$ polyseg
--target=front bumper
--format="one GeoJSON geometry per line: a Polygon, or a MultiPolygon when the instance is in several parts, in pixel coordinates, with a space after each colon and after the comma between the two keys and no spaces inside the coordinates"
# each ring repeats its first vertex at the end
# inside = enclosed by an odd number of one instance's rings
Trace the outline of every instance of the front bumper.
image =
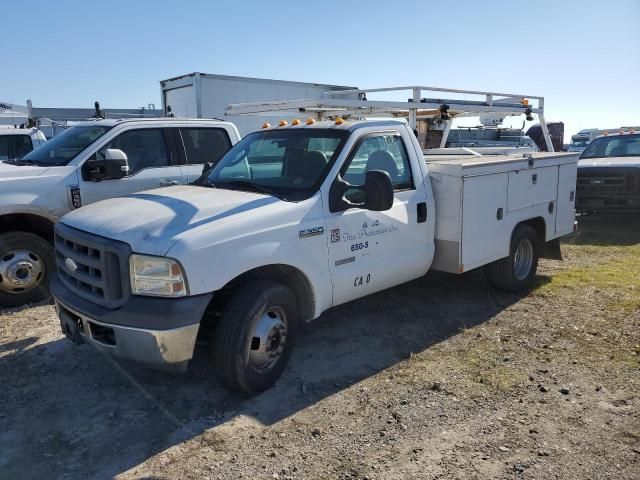
{"type": "Polygon", "coordinates": [[[58,279],[54,278],[51,288],[62,330],[68,338],[77,343],[88,343],[101,352],[121,359],[133,361],[154,368],[177,370],[184,370],[192,357],[201,318],[212,297],[212,294],[175,299],[144,297],[133,297],[118,310],[107,310],[92,304],[70,292],[58,279]]]}

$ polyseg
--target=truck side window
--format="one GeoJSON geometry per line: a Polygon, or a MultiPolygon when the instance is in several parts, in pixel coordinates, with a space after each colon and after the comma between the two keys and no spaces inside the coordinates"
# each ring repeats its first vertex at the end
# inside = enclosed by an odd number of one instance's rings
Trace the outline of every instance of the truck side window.
{"type": "Polygon", "coordinates": [[[10,146],[10,141],[11,139],[9,135],[0,136],[0,160],[7,160],[12,158],[12,152],[10,146]]]}
{"type": "Polygon", "coordinates": [[[180,132],[182,137],[186,153],[187,163],[192,164],[202,164],[206,162],[214,164],[230,149],[231,144],[227,130],[220,128],[180,128],[180,132]]]}
{"type": "Polygon", "coordinates": [[[116,137],[100,149],[97,153],[97,158],[104,158],[106,149],[121,149],[127,156],[131,175],[141,170],[149,168],[160,168],[169,166],[169,159],[165,142],[164,134],[162,129],[137,129],[124,132],[116,137]]]}
{"type": "MultiPolygon", "coordinates": [[[[359,186],[364,184],[366,172],[370,170],[382,170],[389,173],[395,192],[414,188],[410,165],[407,153],[401,137],[393,134],[384,134],[366,137],[359,144],[355,153],[351,158],[341,169],[341,175],[348,183],[359,186]]],[[[345,195],[347,201],[360,202],[361,191],[352,190],[345,195]]]]}
{"type": "Polygon", "coordinates": [[[14,135],[14,142],[15,154],[16,158],[21,158],[27,154],[32,150],[33,150],[33,146],[32,141],[30,137],[26,135],[14,135]]]}

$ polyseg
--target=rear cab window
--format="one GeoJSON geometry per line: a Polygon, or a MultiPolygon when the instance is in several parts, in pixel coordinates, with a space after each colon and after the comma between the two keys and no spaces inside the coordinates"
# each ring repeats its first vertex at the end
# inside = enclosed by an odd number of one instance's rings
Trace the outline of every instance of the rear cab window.
{"type": "Polygon", "coordinates": [[[214,164],[218,162],[222,157],[231,147],[231,142],[227,131],[222,128],[179,128],[180,133],[184,147],[186,156],[186,162],[189,164],[202,164],[207,163],[214,164]]]}
{"type": "Polygon", "coordinates": [[[33,150],[32,140],[28,135],[16,134],[12,134],[8,135],[0,135],[0,160],[8,160],[16,158],[21,158],[33,150]]]}

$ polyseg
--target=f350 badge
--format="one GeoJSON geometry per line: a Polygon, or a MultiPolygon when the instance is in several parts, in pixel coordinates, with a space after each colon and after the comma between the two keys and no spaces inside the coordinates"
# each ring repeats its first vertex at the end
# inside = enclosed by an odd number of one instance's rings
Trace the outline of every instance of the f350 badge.
{"type": "Polygon", "coordinates": [[[299,238],[301,239],[315,236],[322,235],[324,232],[324,227],[320,226],[316,227],[315,227],[299,231],[299,238]]]}

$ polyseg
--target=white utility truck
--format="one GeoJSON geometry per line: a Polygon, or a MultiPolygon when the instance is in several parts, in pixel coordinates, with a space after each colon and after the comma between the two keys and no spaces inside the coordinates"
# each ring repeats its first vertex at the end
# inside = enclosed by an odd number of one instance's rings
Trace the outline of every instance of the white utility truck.
{"type": "Polygon", "coordinates": [[[34,149],[38,147],[46,142],[46,138],[43,132],[36,128],[19,127],[9,126],[0,126],[0,162],[9,162],[23,157],[34,149]]]}
{"type": "Polygon", "coordinates": [[[53,225],[63,215],[84,205],[108,198],[155,187],[190,183],[200,177],[205,162],[215,163],[239,138],[239,133],[233,124],[214,120],[165,118],[161,119],[102,120],[79,123],[19,159],[0,163],[0,306],[17,306],[48,297],[49,280],[56,268],[53,250],[53,225]]]}
{"type": "Polygon", "coordinates": [[[54,228],[58,273],[51,285],[63,332],[75,342],[87,342],[107,354],[153,366],[184,367],[192,358],[197,337],[210,340],[220,377],[229,388],[250,394],[264,390],[274,383],[284,369],[300,326],[332,307],[424,275],[431,268],[458,274],[485,266],[492,285],[514,293],[532,285],[539,257],[559,258],[559,238],[574,231],[574,201],[577,155],[551,152],[500,156],[465,155],[425,158],[412,129],[418,116],[438,114],[445,101],[451,116],[492,109],[518,115],[531,108],[544,123],[542,106],[530,107],[520,95],[481,93],[482,101],[420,99],[424,87],[414,87],[418,102],[322,99],[230,106],[232,114],[268,112],[293,109],[311,118],[266,127],[248,135],[224,155],[201,185],[158,189],[103,201],[66,215],[54,228]],[[347,120],[364,116],[409,116],[409,124],[404,120],[347,120]]]}

